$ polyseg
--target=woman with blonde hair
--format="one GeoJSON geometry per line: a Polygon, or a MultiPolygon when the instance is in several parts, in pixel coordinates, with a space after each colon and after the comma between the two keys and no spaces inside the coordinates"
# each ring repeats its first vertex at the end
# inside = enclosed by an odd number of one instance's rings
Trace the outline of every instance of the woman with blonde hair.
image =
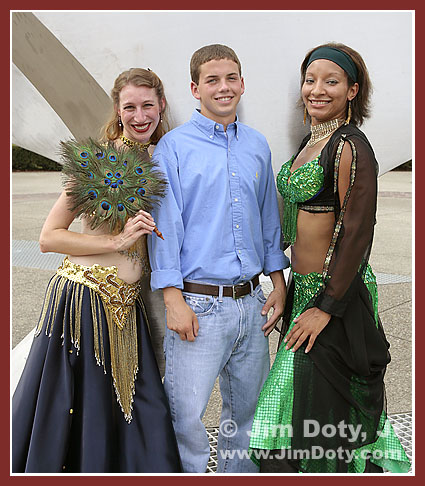
{"type": "Polygon", "coordinates": [[[149,211],[165,191],[165,183],[151,158],[153,146],[165,131],[166,102],[161,81],[152,71],[135,68],[119,74],[112,91],[114,112],[103,133],[103,142],[88,140],[62,142],[64,189],[45,221],[40,237],[40,251],[62,253],[67,255],[49,283],[41,315],[28,359],[13,397],[12,408],[12,472],[43,473],[166,473],[182,471],[168,404],[152,347],[143,300],[140,295],[140,279],[149,269],[144,240],[147,234],[159,233],[149,211]],[[69,226],[77,216],[81,216],[81,232],[70,231],[69,226]]]}
{"type": "Polygon", "coordinates": [[[152,153],[154,147],[162,136],[170,129],[167,100],[165,96],[163,84],[159,77],[151,69],[133,68],[122,73],[116,78],[113,89],[111,91],[111,96],[114,106],[110,119],[105,125],[102,130],[102,139],[106,141],[111,140],[115,141],[119,139],[123,141],[121,137],[128,138],[133,142],[143,141],[142,144],[149,143],[152,153]],[[150,92],[155,94],[155,98],[152,99],[151,107],[154,111],[154,117],[158,122],[151,125],[150,129],[143,132],[134,132],[128,124],[123,124],[121,116],[122,109],[117,109],[120,105],[120,98],[122,90],[130,86],[147,88],[146,92],[150,92]]]}
{"type": "MultiPolygon", "coordinates": [[[[124,144],[137,147],[143,151],[147,150],[151,157],[156,145],[161,137],[170,130],[171,124],[168,105],[162,81],[150,68],[133,68],[123,72],[116,78],[111,94],[113,105],[112,113],[108,121],[102,128],[100,136],[103,142],[113,141],[117,144],[124,144]],[[136,131],[127,121],[128,115],[132,109],[123,105],[119,113],[121,91],[129,85],[136,87],[145,87],[157,96],[150,101],[154,103],[145,103],[145,113],[153,115],[154,122],[147,131],[140,130],[136,131]],[[124,117],[120,113],[124,111],[124,117]]],[[[145,269],[140,280],[141,294],[143,298],[149,323],[150,337],[161,376],[165,373],[165,361],[163,349],[163,343],[165,332],[164,320],[165,308],[162,291],[152,292],[150,286],[150,269],[148,261],[146,237],[142,237],[139,242],[139,256],[142,260],[145,269]]]]}

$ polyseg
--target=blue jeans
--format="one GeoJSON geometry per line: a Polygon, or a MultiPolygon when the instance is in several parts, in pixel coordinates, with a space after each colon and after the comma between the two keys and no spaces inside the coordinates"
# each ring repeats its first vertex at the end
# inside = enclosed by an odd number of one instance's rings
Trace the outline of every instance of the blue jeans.
{"type": "Polygon", "coordinates": [[[167,328],[164,343],[166,366],[164,385],[168,398],[184,471],[205,473],[210,453],[207,433],[202,421],[213,387],[218,376],[223,405],[221,415],[217,454],[218,458],[217,473],[258,472],[258,468],[247,456],[251,427],[259,393],[268,374],[270,365],[269,358],[268,340],[261,329],[267,318],[261,315],[261,310],[266,300],[260,284],[252,293],[235,300],[230,297],[221,298],[197,294],[183,293],[186,302],[198,316],[199,328],[198,335],[194,342],[182,341],[177,333],[167,328]]]}

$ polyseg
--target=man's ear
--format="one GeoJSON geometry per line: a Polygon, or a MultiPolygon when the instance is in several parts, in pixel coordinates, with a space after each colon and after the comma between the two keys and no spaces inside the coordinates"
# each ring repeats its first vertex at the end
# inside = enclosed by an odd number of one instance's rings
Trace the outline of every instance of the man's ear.
{"type": "Polygon", "coordinates": [[[190,86],[192,94],[197,100],[200,100],[200,96],[198,88],[198,86],[195,82],[191,81],[191,85],[190,86]]]}

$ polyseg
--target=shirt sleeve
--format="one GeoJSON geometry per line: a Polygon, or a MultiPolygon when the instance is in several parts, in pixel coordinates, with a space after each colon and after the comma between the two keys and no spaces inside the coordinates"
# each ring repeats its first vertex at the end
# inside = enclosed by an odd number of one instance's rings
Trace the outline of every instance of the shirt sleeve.
{"type": "Polygon", "coordinates": [[[275,179],[272,167],[270,150],[268,148],[268,155],[266,165],[266,176],[264,182],[263,195],[261,207],[264,253],[264,266],[263,271],[264,275],[268,275],[272,272],[284,269],[289,267],[289,259],[282,250],[280,242],[281,238],[281,228],[277,197],[277,191],[275,183],[275,179]]]}
{"type": "Polygon", "coordinates": [[[351,167],[351,182],[345,198],[345,209],[343,204],[334,232],[335,246],[329,262],[328,275],[324,291],[319,294],[315,301],[315,306],[328,313],[342,318],[350,298],[349,288],[362,264],[368,260],[372,242],[375,222],[377,194],[377,164],[372,150],[363,142],[356,139],[352,146],[353,159],[351,167]]]}
{"type": "Polygon", "coordinates": [[[153,157],[158,164],[160,170],[165,174],[167,181],[167,188],[165,197],[161,199],[161,204],[153,210],[152,215],[158,229],[163,233],[164,241],[154,234],[148,237],[149,258],[152,271],[151,276],[151,285],[152,291],[169,287],[183,288],[183,279],[181,270],[180,253],[184,235],[184,227],[182,219],[182,197],[178,171],[178,162],[177,157],[173,150],[161,140],[158,144],[153,157]]]}

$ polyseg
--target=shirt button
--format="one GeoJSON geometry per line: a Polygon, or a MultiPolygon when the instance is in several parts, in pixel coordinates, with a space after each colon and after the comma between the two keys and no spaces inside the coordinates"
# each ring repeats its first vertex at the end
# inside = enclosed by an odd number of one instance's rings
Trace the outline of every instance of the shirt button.
{"type": "Polygon", "coordinates": [[[218,125],[216,125],[215,128],[218,129],[221,127],[218,125]]]}
{"type": "Polygon", "coordinates": [[[237,223],[236,228],[239,228],[239,225],[237,223]]]}
{"type": "Polygon", "coordinates": [[[208,138],[213,139],[213,135],[209,135],[211,136],[208,138]]]}
{"type": "Polygon", "coordinates": [[[238,253],[241,254],[241,250],[238,250],[238,253]]]}
{"type": "Polygon", "coordinates": [[[235,176],[236,175],[235,172],[232,172],[232,176],[235,176]]]}
{"type": "Polygon", "coordinates": [[[238,200],[238,198],[235,198],[234,201],[237,202],[238,200]]]}
{"type": "Polygon", "coordinates": [[[69,412],[71,414],[73,414],[73,409],[70,409],[69,412]]]}

